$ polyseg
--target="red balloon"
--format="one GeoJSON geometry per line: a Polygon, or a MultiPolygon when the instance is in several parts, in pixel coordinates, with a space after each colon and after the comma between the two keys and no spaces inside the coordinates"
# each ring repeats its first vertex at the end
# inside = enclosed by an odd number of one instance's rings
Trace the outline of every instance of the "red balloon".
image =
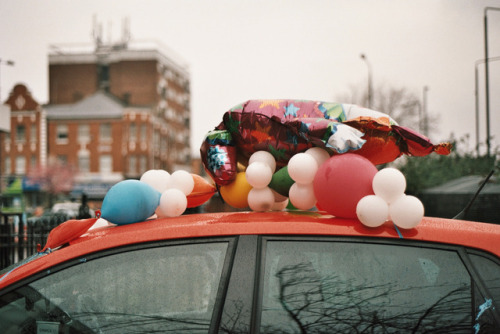
{"type": "Polygon", "coordinates": [[[356,208],[357,204],[363,197],[374,193],[372,187],[372,181],[377,171],[377,167],[365,157],[352,153],[344,154],[333,156],[323,163],[317,172],[313,183],[315,195],[317,199],[317,205],[327,212],[337,217],[350,218],[356,218],[356,208]]]}
{"type": "Polygon", "coordinates": [[[89,218],[87,219],[73,220],[69,220],[59,225],[53,229],[50,232],[45,246],[42,251],[43,252],[49,249],[53,249],[63,245],[79,237],[85,233],[88,229],[94,225],[98,218],[89,218]]]}

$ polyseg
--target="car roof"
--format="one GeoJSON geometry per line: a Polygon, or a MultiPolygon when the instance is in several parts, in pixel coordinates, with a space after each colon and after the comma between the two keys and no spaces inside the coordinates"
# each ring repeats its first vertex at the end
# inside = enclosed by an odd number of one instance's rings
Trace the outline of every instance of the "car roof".
{"type": "Polygon", "coordinates": [[[398,229],[389,221],[377,228],[364,227],[357,219],[345,219],[318,212],[302,211],[285,211],[283,212],[236,212],[193,214],[170,218],[156,219],[128,225],[103,227],[92,230],[71,242],[69,246],[63,247],[13,270],[0,280],[0,289],[12,283],[61,263],[100,251],[134,244],[159,241],[163,240],[240,235],[296,235],[374,237],[379,238],[398,238],[458,245],[480,249],[494,254],[500,258],[500,225],[449,219],[424,217],[418,227],[408,230],[398,229]]]}

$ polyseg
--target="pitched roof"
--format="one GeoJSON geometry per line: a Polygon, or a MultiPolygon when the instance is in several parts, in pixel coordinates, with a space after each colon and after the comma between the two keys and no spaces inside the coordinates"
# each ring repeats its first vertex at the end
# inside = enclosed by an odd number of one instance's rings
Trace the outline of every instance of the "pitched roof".
{"type": "Polygon", "coordinates": [[[85,119],[108,118],[122,118],[125,106],[117,99],[111,95],[101,91],[99,91],[94,94],[79,101],[73,104],[53,105],[47,105],[43,108],[47,111],[47,119],[85,119]]]}
{"type": "Polygon", "coordinates": [[[16,111],[27,111],[38,110],[40,104],[32,97],[31,93],[24,84],[17,84],[10,93],[9,98],[4,103],[10,105],[11,111],[15,112],[16,111]]]}

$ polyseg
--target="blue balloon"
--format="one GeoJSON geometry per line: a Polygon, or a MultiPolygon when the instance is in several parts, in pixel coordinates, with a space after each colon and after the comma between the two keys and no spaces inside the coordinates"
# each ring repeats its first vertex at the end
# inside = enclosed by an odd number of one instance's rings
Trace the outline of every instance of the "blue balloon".
{"type": "Polygon", "coordinates": [[[141,222],[153,215],[159,204],[161,193],[146,183],[136,180],[126,180],[118,183],[111,187],[106,194],[102,204],[101,217],[115,224],[122,225],[141,222]]]}

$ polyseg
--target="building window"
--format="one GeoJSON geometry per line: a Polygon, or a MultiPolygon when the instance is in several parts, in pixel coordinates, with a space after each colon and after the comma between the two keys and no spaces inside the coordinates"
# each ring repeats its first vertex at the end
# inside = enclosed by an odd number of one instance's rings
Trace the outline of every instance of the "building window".
{"type": "Polygon", "coordinates": [[[34,168],[32,169],[36,168],[37,164],[37,159],[36,155],[31,155],[30,162],[30,168],[34,168]]]}
{"type": "Polygon", "coordinates": [[[17,156],[16,159],[15,173],[18,174],[25,174],[26,170],[26,158],[23,156],[17,156]]]}
{"type": "Polygon", "coordinates": [[[4,164],[5,168],[4,173],[8,175],[12,174],[11,173],[11,161],[10,156],[6,156],[4,162],[5,160],[5,166],[4,164]]]}
{"type": "Polygon", "coordinates": [[[129,139],[130,141],[135,142],[137,137],[137,133],[136,124],[134,123],[130,123],[129,134],[129,139]]]}
{"type": "Polygon", "coordinates": [[[17,125],[16,128],[16,141],[19,142],[25,142],[26,138],[26,134],[25,127],[24,125],[17,125]]]}
{"type": "Polygon", "coordinates": [[[142,142],[146,142],[147,140],[147,125],[145,124],[141,124],[140,132],[141,132],[140,137],[142,142]]]}
{"type": "Polygon", "coordinates": [[[56,140],[59,144],[63,144],[68,142],[68,126],[65,124],[59,124],[57,125],[56,134],[56,140]]]}
{"type": "Polygon", "coordinates": [[[112,160],[112,156],[107,154],[101,154],[99,158],[99,169],[100,173],[111,173],[113,170],[112,160]]]}
{"type": "Polygon", "coordinates": [[[128,170],[129,174],[137,174],[137,159],[135,155],[130,155],[129,158],[129,163],[128,170]]]}
{"type": "Polygon", "coordinates": [[[79,153],[78,158],[78,168],[80,173],[86,173],[90,172],[90,158],[88,154],[83,153],[79,153]]]}
{"type": "Polygon", "coordinates": [[[103,89],[104,91],[109,92],[109,65],[107,64],[99,64],[98,67],[98,74],[99,88],[103,89]]]}
{"type": "Polygon", "coordinates": [[[112,139],[111,126],[111,124],[109,123],[103,123],[101,124],[100,125],[100,140],[103,141],[108,141],[112,139]]]}
{"type": "Polygon", "coordinates": [[[146,156],[140,156],[139,161],[139,173],[144,173],[147,169],[147,161],[146,156]]]}
{"type": "Polygon", "coordinates": [[[30,141],[33,142],[37,142],[37,126],[36,124],[32,124],[31,126],[30,135],[30,141]]]}
{"type": "Polygon", "coordinates": [[[78,129],[78,141],[81,142],[89,142],[90,140],[90,134],[89,125],[87,124],[79,124],[78,129]]]}

